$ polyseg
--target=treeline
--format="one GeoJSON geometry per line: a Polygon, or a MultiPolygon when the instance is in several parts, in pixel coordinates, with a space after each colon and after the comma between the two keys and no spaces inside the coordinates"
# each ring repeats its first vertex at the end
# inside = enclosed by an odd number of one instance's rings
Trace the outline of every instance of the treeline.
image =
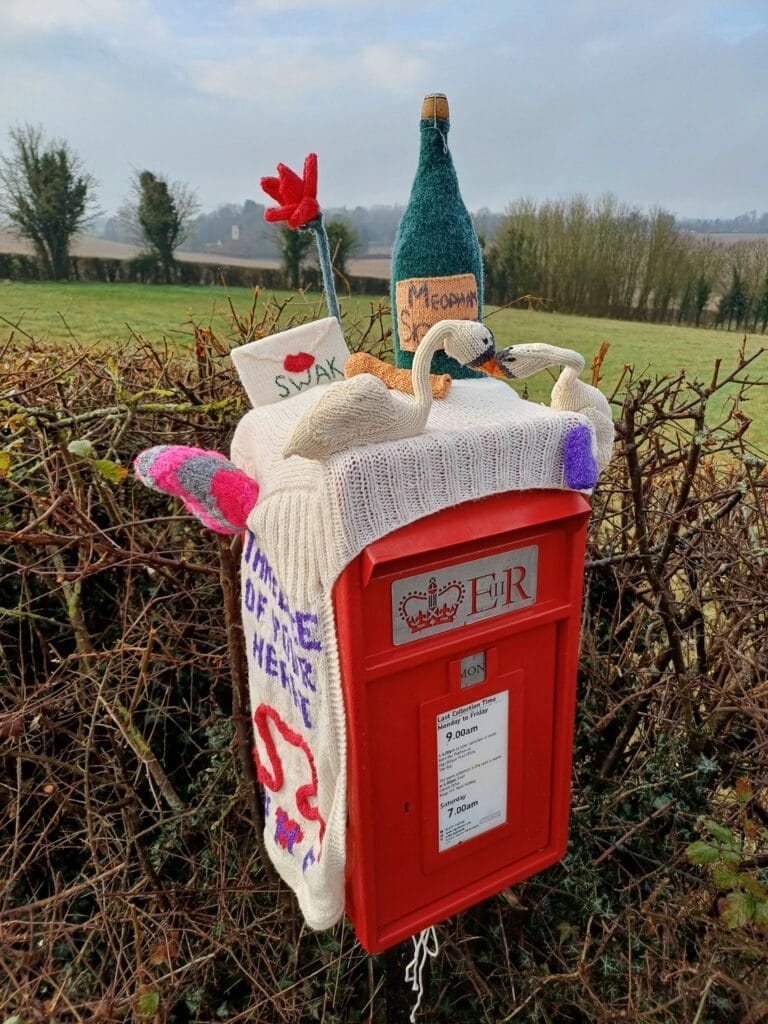
{"type": "Polygon", "coordinates": [[[681,228],[671,213],[657,208],[647,214],[619,202],[609,194],[594,202],[582,196],[539,204],[523,199],[510,207],[500,229],[485,247],[486,299],[496,304],[508,304],[523,296],[535,297],[550,309],[586,315],[719,326],[765,332],[768,327],[768,240],[753,240],[726,245],[710,237],[699,236],[681,228]]]}
{"type": "MultiPolygon", "coordinates": [[[[267,290],[284,290],[294,287],[285,268],[270,268],[227,264],[224,260],[217,263],[204,263],[185,260],[174,262],[170,281],[161,262],[151,254],[142,254],[129,260],[70,256],[68,279],[83,282],[196,285],[210,286],[224,283],[230,287],[257,287],[267,290]]],[[[31,255],[0,252],[0,280],[32,282],[47,279],[38,258],[31,255]]],[[[381,296],[387,289],[386,281],[374,277],[350,275],[346,278],[353,294],[362,295],[381,296]]],[[[316,265],[302,265],[298,287],[310,292],[319,291],[322,287],[320,270],[316,265]]]]}
{"type": "Polygon", "coordinates": [[[716,218],[712,219],[698,218],[681,218],[680,223],[683,228],[700,233],[713,234],[727,233],[746,234],[768,234],[768,211],[759,215],[755,209],[732,218],[716,218]]]}
{"type": "MultiPolygon", "coordinates": [[[[140,254],[130,259],[125,259],[70,256],[68,268],[68,280],[87,282],[196,285],[213,285],[224,281],[231,286],[274,288],[280,289],[286,287],[283,270],[213,263],[203,263],[188,261],[174,261],[170,278],[160,260],[154,254],[140,254]]],[[[39,260],[33,255],[0,253],[0,280],[35,281],[48,279],[39,260]]]]}
{"type": "MultiPolygon", "coordinates": [[[[265,206],[248,198],[243,204],[232,203],[222,204],[213,211],[199,214],[189,222],[186,239],[178,249],[189,252],[215,252],[225,255],[251,259],[276,258],[280,256],[281,242],[275,227],[264,222],[265,206]]],[[[357,242],[356,253],[361,256],[389,256],[404,207],[397,205],[376,205],[371,207],[329,208],[323,212],[325,221],[334,220],[342,222],[352,231],[357,242]]],[[[482,209],[472,215],[479,235],[484,238],[491,238],[504,220],[503,214],[482,209]]],[[[112,217],[104,224],[103,237],[112,241],[131,243],[136,240],[121,217],[112,217]]]]}
{"type": "MultiPolygon", "coordinates": [[[[214,211],[200,214],[190,219],[186,229],[186,237],[178,250],[195,252],[216,251],[225,255],[256,259],[263,258],[276,258],[279,254],[274,231],[264,221],[264,205],[249,199],[243,204],[223,204],[214,211]]],[[[108,240],[130,244],[137,241],[125,219],[118,215],[107,220],[101,236],[108,240]]]]}
{"type": "MultiPolygon", "coordinates": [[[[197,252],[215,252],[225,255],[251,259],[276,258],[280,257],[281,241],[277,229],[264,221],[265,205],[248,198],[243,204],[233,203],[222,204],[213,211],[199,214],[189,221],[185,242],[179,246],[180,251],[197,252]]],[[[324,209],[324,219],[341,221],[352,231],[357,241],[357,252],[361,255],[389,255],[404,207],[395,205],[370,207],[332,208],[324,209]]],[[[136,240],[122,218],[118,216],[109,219],[104,225],[103,237],[112,241],[131,243],[136,240]]],[[[490,235],[503,216],[482,210],[478,215],[480,228],[490,235]]]]}
{"type": "MultiPolygon", "coordinates": [[[[279,257],[281,250],[281,241],[278,229],[264,222],[264,205],[249,199],[242,204],[224,204],[212,212],[199,215],[190,222],[187,240],[181,248],[187,251],[216,251],[224,254],[246,258],[279,257]]],[[[339,221],[350,229],[356,241],[356,253],[362,256],[389,255],[403,208],[397,205],[372,207],[328,208],[323,211],[325,222],[339,221]]]]}

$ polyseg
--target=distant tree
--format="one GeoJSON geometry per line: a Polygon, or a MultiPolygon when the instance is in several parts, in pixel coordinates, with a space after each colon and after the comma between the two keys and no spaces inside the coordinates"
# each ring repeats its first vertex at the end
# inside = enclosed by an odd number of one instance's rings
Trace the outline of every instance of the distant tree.
{"type": "Polygon", "coordinates": [[[273,258],[278,255],[277,239],[272,227],[264,222],[264,206],[248,199],[242,204],[222,204],[212,211],[198,214],[191,222],[188,236],[179,248],[198,251],[214,248],[223,256],[230,255],[252,259],[273,258]]]}
{"type": "Polygon", "coordinates": [[[93,208],[95,182],[91,175],[85,173],[80,160],[65,141],[57,140],[46,142],[41,128],[27,124],[10,130],[11,154],[0,158],[0,209],[21,236],[32,242],[39,262],[42,276],[51,279],[67,278],[69,272],[69,251],[73,234],[97,211],[93,208]]]}
{"type": "Polygon", "coordinates": [[[279,229],[279,247],[289,288],[298,289],[301,285],[301,268],[313,244],[313,234],[309,231],[291,229],[282,224],[279,229]]]}
{"type": "Polygon", "coordinates": [[[768,232],[768,212],[764,212],[759,216],[756,210],[752,210],[733,218],[719,219],[688,218],[681,221],[681,226],[690,231],[707,234],[732,233],[759,234],[768,232]]]}
{"type": "Polygon", "coordinates": [[[674,215],[657,207],[651,210],[648,225],[647,247],[644,272],[640,284],[636,307],[636,314],[639,319],[648,319],[649,313],[654,320],[663,320],[674,286],[672,280],[678,265],[678,249],[676,243],[680,234],[676,227],[674,215]],[[649,311],[649,301],[652,296],[653,300],[649,311]]]}
{"type": "Polygon", "coordinates": [[[682,293],[680,297],[677,318],[678,323],[691,321],[691,312],[694,300],[696,283],[689,273],[686,278],[682,293]]]}
{"type": "Polygon", "coordinates": [[[394,241],[398,224],[403,212],[403,207],[378,205],[368,208],[358,206],[352,210],[345,207],[324,209],[324,216],[329,220],[342,220],[355,234],[359,240],[360,252],[370,255],[388,255],[394,241]]]}
{"type": "Polygon", "coordinates": [[[727,329],[731,330],[734,320],[737,330],[746,318],[749,310],[750,300],[743,282],[742,277],[738,269],[733,267],[731,284],[728,290],[721,298],[718,304],[716,324],[722,326],[727,318],[727,329]]]}
{"type": "Polygon", "coordinates": [[[727,293],[720,297],[717,304],[717,309],[714,322],[714,326],[715,328],[723,326],[729,314],[730,304],[727,293]]]}
{"type": "Polygon", "coordinates": [[[136,174],[132,184],[133,197],[121,209],[119,217],[131,227],[137,241],[147,246],[150,253],[158,260],[164,280],[169,283],[173,278],[174,252],[186,237],[191,219],[199,207],[195,193],[186,185],[178,182],[171,183],[149,171],[145,170],[136,174]]]}
{"type": "Polygon", "coordinates": [[[486,275],[486,288],[493,301],[501,304],[510,302],[525,294],[542,295],[542,278],[537,264],[538,244],[536,237],[537,224],[531,211],[522,202],[510,211],[507,220],[490,243],[486,244],[483,253],[486,275]]]}
{"type": "Polygon", "coordinates": [[[701,317],[712,292],[712,282],[703,274],[699,276],[696,282],[694,294],[695,326],[700,326],[701,317]]]}
{"type": "Polygon", "coordinates": [[[339,220],[330,220],[325,223],[326,232],[328,236],[332,265],[335,271],[344,278],[347,273],[347,260],[359,250],[359,240],[356,232],[344,222],[339,220]]]}
{"type": "MultiPolygon", "coordinates": [[[[741,275],[738,270],[734,269],[731,287],[729,291],[730,307],[729,311],[735,321],[737,331],[741,326],[742,322],[746,320],[750,304],[750,299],[741,275]]],[[[729,330],[731,325],[729,318],[729,330]]]]}
{"type": "Polygon", "coordinates": [[[755,333],[759,328],[764,334],[768,328],[768,273],[766,273],[762,291],[755,304],[755,318],[754,327],[755,333]]]}

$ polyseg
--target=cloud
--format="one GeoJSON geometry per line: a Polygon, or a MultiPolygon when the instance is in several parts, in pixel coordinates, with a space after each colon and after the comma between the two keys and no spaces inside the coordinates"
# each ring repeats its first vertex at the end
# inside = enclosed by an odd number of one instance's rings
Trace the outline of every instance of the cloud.
{"type": "MultiPolygon", "coordinates": [[[[325,9],[334,10],[342,9],[349,4],[347,0],[301,0],[236,0],[233,7],[233,13],[237,14],[293,12],[299,10],[310,10],[325,9]]],[[[365,6],[366,0],[356,0],[360,6],[365,6]]]]}
{"type": "Polygon", "coordinates": [[[419,81],[423,79],[429,66],[428,61],[412,51],[381,44],[374,44],[364,48],[355,62],[357,66],[354,70],[383,91],[408,95],[419,81]]]}
{"type": "Polygon", "coordinates": [[[64,31],[87,31],[95,33],[107,27],[120,25],[135,21],[138,14],[147,9],[145,0],[135,0],[128,6],[121,0],[4,0],[0,17],[4,32],[19,34],[64,31]]]}
{"type": "MultiPolygon", "coordinates": [[[[235,0],[232,10],[234,14],[267,13],[287,13],[301,10],[314,12],[320,10],[332,12],[350,13],[356,10],[382,10],[381,0],[235,0]]],[[[390,9],[404,7],[439,7],[442,0],[388,0],[386,7],[390,9]]]]}
{"type": "Polygon", "coordinates": [[[317,91],[326,90],[337,74],[334,60],[322,53],[303,53],[300,59],[287,48],[275,47],[257,48],[249,58],[229,59],[199,59],[188,62],[186,72],[188,82],[199,92],[214,97],[265,105],[275,109],[290,107],[317,91]]]}
{"type": "Polygon", "coordinates": [[[426,91],[446,91],[452,111],[451,146],[468,206],[499,208],[523,194],[541,198],[611,191],[630,204],[662,204],[683,213],[716,215],[765,205],[764,169],[768,160],[768,141],[761,129],[768,116],[767,8],[763,0],[636,0],[619,5],[609,0],[541,0],[535,11],[521,0],[486,0],[470,7],[429,0],[52,0],[0,0],[0,56],[6,88],[0,92],[0,150],[10,124],[39,121],[51,136],[67,138],[103,184],[104,206],[123,195],[131,167],[146,166],[199,187],[205,205],[253,196],[256,180],[279,160],[299,162],[309,148],[319,150],[325,205],[403,201],[417,160],[419,104],[426,91]]]}
{"type": "Polygon", "coordinates": [[[218,59],[205,58],[188,61],[186,67],[187,80],[198,91],[213,97],[264,104],[274,109],[289,108],[304,101],[316,102],[321,97],[338,97],[351,87],[400,95],[409,94],[426,72],[429,63],[417,54],[397,47],[378,44],[368,46],[345,57],[329,48],[318,47],[310,40],[273,40],[256,47],[247,57],[218,59]]]}

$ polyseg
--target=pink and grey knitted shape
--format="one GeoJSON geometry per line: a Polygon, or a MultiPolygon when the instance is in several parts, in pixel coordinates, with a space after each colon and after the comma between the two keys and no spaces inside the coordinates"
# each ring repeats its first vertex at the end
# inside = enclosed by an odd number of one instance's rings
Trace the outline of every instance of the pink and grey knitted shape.
{"type": "Polygon", "coordinates": [[[245,528],[248,516],[258,499],[259,487],[257,483],[237,468],[221,453],[192,447],[172,445],[159,445],[141,452],[136,458],[133,465],[135,474],[140,481],[153,490],[181,498],[187,511],[196,516],[203,524],[216,532],[224,534],[237,534],[245,528]]]}

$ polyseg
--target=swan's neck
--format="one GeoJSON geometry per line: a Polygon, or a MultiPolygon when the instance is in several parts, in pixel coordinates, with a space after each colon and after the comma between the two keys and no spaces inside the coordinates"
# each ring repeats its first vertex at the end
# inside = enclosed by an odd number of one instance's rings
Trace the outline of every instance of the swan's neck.
{"type": "Polygon", "coordinates": [[[584,360],[578,353],[545,343],[533,343],[512,346],[511,351],[516,357],[519,362],[515,375],[521,379],[528,377],[541,370],[559,365],[563,367],[563,373],[578,377],[584,368],[584,360]]]}
{"type": "Polygon", "coordinates": [[[559,362],[564,368],[572,372],[575,377],[578,377],[583,370],[585,365],[584,360],[579,354],[566,349],[553,346],[553,360],[555,363],[559,362]]]}
{"type": "Polygon", "coordinates": [[[417,349],[412,366],[412,383],[417,404],[430,409],[432,401],[432,394],[429,382],[429,375],[432,357],[442,343],[451,335],[453,328],[448,322],[441,321],[431,327],[424,336],[417,349]]]}
{"type": "MultiPolygon", "coordinates": [[[[582,395],[586,386],[579,378],[579,372],[574,366],[569,363],[563,363],[563,368],[552,390],[553,400],[555,395],[561,396],[557,399],[570,405],[576,402],[578,396],[582,395]]],[[[575,406],[571,411],[579,411],[575,406]]]]}
{"type": "Polygon", "coordinates": [[[573,386],[576,382],[581,383],[579,379],[579,372],[574,366],[569,363],[561,363],[562,369],[557,379],[557,384],[564,386],[573,386]]]}

